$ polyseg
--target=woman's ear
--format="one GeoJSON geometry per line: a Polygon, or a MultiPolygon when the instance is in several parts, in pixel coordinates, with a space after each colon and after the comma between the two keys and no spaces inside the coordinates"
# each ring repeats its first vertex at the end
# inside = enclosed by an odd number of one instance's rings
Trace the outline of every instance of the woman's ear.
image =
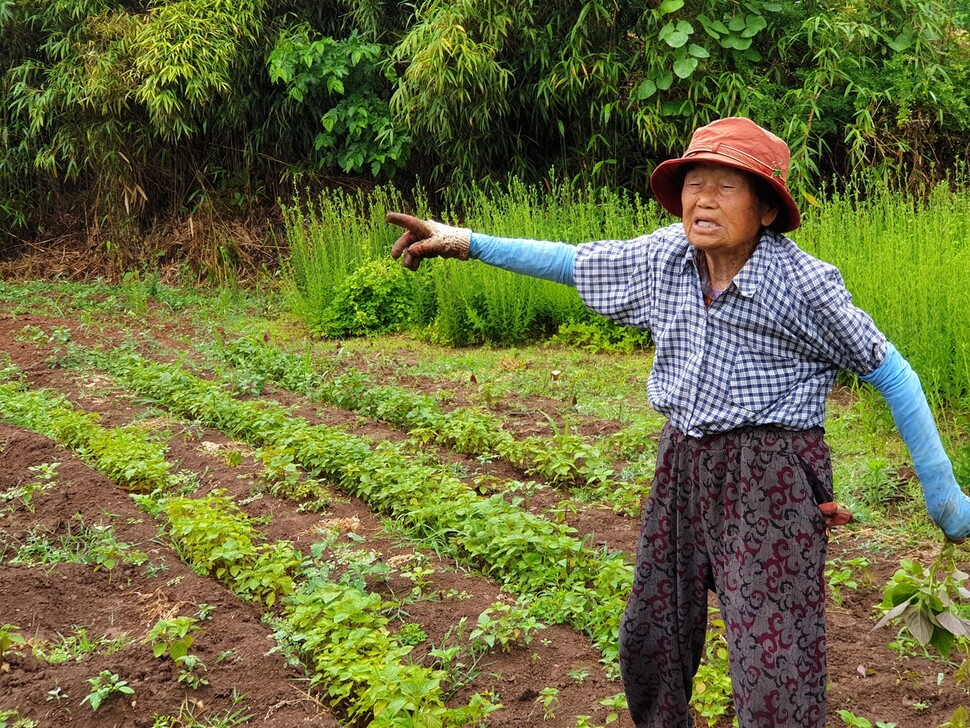
{"type": "Polygon", "coordinates": [[[779,211],[777,207],[769,205],[768,203],[762,202],[761,207],[761,223],[762,227],[769,228],[776,219],[778,215],[779,211]]]}

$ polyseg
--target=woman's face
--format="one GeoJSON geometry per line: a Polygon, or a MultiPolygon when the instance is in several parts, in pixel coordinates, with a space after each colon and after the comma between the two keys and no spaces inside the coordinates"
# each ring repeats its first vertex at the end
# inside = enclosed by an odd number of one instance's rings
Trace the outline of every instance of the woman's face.
{"type": "Polygon", "coordinates": [[[743,172],[723,165],[700,163],[691,167],[686,174],[681,194],[683,210],[682,220],[690,243],[710,254],[737,254],[752,251],[762,226],[771,225],[778,212],[759,199],[752,181],[743,172]]]}

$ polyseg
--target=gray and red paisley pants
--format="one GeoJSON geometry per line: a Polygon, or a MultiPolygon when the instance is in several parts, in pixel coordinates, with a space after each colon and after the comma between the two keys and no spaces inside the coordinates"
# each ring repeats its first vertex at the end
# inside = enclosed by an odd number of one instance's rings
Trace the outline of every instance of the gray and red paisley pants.
{"type": "Polygon", "coordinates": [[[750,427],[701,438],[688,437],[667,426],[661,436],[655,480],[645,507],[633,588],[620,626],[620,666],[631,715],[638,728],[682,728],[693,725],[688,709],[694,677],[704,650],[710,589],[716,593],[726,630],[734,702],[740,728],[823,728],[825,721],[826,658],[824,569],[827,538],[819,503],[832,500],[831,463],[821,427],[797,433],[771,427],[750,427]]]}

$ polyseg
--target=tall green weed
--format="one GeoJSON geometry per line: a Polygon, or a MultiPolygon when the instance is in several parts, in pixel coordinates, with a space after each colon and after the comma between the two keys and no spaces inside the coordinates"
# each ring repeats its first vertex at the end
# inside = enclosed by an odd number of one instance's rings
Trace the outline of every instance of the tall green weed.
{"type": "MultiPolygon", "coordinates": [[[[327,326],[335,326],[338,311],[329,310],[336,298],[344,301],[354,297],[352,292],[342,289],[348,278],[366,264],[381,258],[386,258],[396,234],[383,220],[386,210],[410,208],[393,187],[376,188],[369,195],[361,191],[349,193],[339,189],[325,191],[314,199],[286,206],[282,209],[289,251],[286,276],[288,305],[295,314],[307,321],[311,329],[319,333],[327,326]]],[[[420,201],[416,205],[420,214],[426,206],[420,201]]]]}
{"type": "MultiPolygon", "coordinates": [[[[303,207],[286,208],[286,216],[291,252],[291,307],[317,332],[343,336],[387,329],[392,326],[433,326],[431,335],[443,344],[466,345],[485,342],[508,345],[556,333],[565,324],[596,322],[570,287],[507,273],[482,264],[429,260],[407,286],[364,286],[352,275],[372,261],[385,260],[398,231],[383,221],[388,209],[408,210],[424,218],[430,214],[420,193],[416,203],[405,203],[399,192],[389,186],[368,195],[328,192],[303,207]],[[392,301],[366,302],[371,290],[392,297],[392,301]],[[393,297],[407,296],[405,307],[393,297]]],[[[940,184],[924,198],[899,195],[883,183],[866,184],[859,180],[850,192],[834,194],[805,211],[803,226],[791,236],[809,252],[838,266],[857,304],[865,309],[917,370],[931,398],[957,404],[970,394],[970,190],[940,184]]],[[[541,187],[513,181],[504,186],[467,187],[452,194],[440,219],[499,236],[575,242],[600,239],[629,239],[670,222],[654,203],[620,192],[553,182],[541,187]]]]}
{"type": "Polygon", "coordinates": [[[835,195],[805,216],[802,227],[792,235],[805,250],[839,267],[856,304],[867,311],[918,373],[930,398],[956,405],[970,394],[970,190],[940,185],[931,191],[925,201],[893,192],[879,184],[866,195],[835,195]]]}
{"type": "MultiPolygon", "coordinates": [[[[398,190],[386,186],[366,196],[338,191],[323,192],[315,201],[283,208],[291,257],[288,274],[289,306],[316,333],[331,336],[363,335],[398,328],[430,326],[431,336],[442,343],[465,345],[488,342],[507,346],[556,333],[563,324],[595,321],[570,287],[511,274],[485,265],[436,260],[426,262],[407,283],[393,283],[390,271],[382,285],[379,261],[388,261],[390,247],[400,231],[383,221],[387,210],[406,210],[420,217],[431,216],[419,189],[414,203],[405,203],[398,190]]],[[[627,239],[661,225],[658,207],[635,196],[599,189],[578,187],[567,182],[551,182],[545,187],[530,187],[514,180],[505,186],[471,187],[452,194],[440,219],[494,235],[574,242],[606,238],[627,239]]]]}

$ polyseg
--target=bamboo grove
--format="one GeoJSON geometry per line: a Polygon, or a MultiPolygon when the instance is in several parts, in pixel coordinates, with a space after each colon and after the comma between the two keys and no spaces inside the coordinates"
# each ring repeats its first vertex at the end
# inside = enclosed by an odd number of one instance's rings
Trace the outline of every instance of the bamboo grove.
{"type": "Polygon", "coordinates": [[[910,188],[943,178],[967,155],[970,61],[967,0],[734,0],[553,0],[421,0],[413,4],[366,0],[236,0],[0,0],[0,231],[7,240],[34,238],[66,215],[103,246],[135,241],[152,225],[173,215],[236,214],[309,185],[422,180],[438,191],[514,176],[529,183],[541,182],[550,170],[585,183],[640,191],[657,162],[679,151],[693,128],[721,115],[748,115],[785,137],[793,149],[793,186],[803,193],[861,170],[910,188]]]}

